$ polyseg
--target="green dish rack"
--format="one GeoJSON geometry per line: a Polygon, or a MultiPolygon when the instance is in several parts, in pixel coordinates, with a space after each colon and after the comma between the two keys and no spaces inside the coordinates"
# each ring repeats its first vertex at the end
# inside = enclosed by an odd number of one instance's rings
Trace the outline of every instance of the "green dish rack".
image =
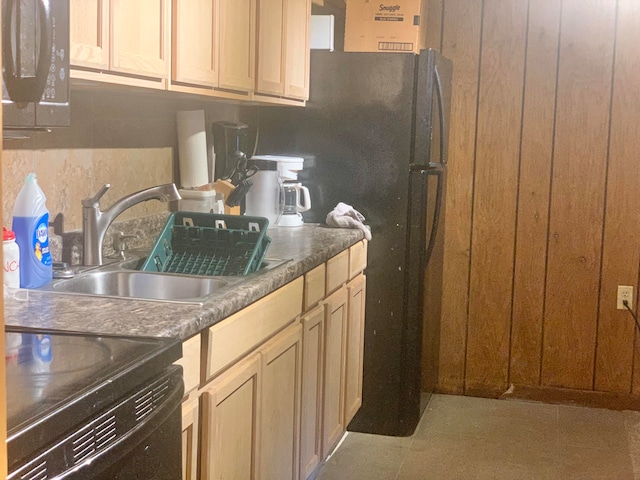
{"type": "Polygon", "coordinates": [[[145,261],[140,270],[150,272],[157,272],[212,276],[227,276],[246,275],[259,269],[271,240],[265,233],[268,227],[268,218],[178,211],[170,215],[150,254],[145,261]]]}

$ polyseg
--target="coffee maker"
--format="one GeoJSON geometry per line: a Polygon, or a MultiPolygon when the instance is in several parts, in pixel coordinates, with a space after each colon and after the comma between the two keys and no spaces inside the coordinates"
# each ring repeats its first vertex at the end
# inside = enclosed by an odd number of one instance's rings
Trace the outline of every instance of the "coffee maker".
{"type": "Polygon", "coordinates": [[[302,170],[304,158],[270,155],[253,156],[249,161],[250,167],[258,169],[252,178],[254,186],[246,195],[246,215],[268,217],[271,226],[298,226],[303,225],[304,221],[301,213],[310,209],[311,205],[309,190],[298,182],[298,171],[302,170]]]}
{"type": "Polygon", "coordinates": [[[237,186],[246,176],[246,168],[247,158],[246,154],[248,147],[248,125],[229,121],[219,121],[212,124],[212,130],[215,158],[214,180],[220,179],[232,181],[230,182],[237,186]]]}

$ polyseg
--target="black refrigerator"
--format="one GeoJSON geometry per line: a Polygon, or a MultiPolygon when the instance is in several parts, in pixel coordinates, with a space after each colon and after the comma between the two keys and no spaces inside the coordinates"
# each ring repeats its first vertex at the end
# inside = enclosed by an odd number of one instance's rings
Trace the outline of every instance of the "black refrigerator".
{"type": "Polygon", "coordinates": [[[298,179],[310,189],[312,209],[304,214],[305,221],[322,223],[338,202],[348,203],[363,214],[372,232],[372,240],[368,245],[363,394],[363,404],[348,430],[402,436],[413,433],[421,415],[421,373],[424,285],[424,273],[442,216],[452,69],[451,62],[430,48],[419,54],[379,53],[311,52],[310,98],[305,108],[270,107],[257,109],[256,118],[259,133],[258,152],[264,154],[298,155],[305,157],[305,166],[298,179]]]}

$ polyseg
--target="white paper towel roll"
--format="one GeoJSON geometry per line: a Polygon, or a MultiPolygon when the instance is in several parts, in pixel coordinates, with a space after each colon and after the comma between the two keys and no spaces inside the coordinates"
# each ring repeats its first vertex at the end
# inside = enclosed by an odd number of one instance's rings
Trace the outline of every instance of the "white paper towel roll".
{"type": "Polygon", "coordinates": [[[206,142],[205,119],[204,110],[198,110],[194,111],[177,111],[177,118],[178,150],[181,185],[184,188],[193,188],[208,184],[209,180],[206,142]]]}

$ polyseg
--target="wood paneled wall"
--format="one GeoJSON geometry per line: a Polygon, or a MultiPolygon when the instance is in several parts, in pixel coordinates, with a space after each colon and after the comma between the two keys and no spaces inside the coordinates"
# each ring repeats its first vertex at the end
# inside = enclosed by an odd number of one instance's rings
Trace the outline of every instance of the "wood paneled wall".
{"type": "Polygon", "coordinates": [[[444,246],[444,268],[437,390],[442,392],[499,397],[513,385],[553,390],[567,389],[625,394],[640,393],[640,344],[630,313],[616,309],[617,285],[633,285],[637,296],[640,264],[640,0],[443,0],[442,53],[453,60],[454,68],[444,246]]]}

